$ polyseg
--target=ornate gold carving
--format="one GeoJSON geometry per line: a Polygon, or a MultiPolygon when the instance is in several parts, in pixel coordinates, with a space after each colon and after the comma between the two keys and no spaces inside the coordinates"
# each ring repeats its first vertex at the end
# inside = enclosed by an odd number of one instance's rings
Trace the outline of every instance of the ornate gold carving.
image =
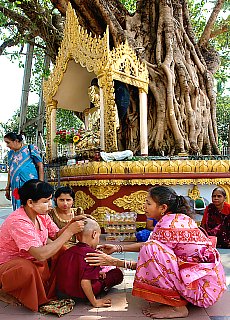
{"type": "Polygon", "coordinates": [[[53,108],[54,110],[57,106],[57,102],[56,100],[52,100],[48,102],[46,106],[46,127],[47,133],[46,138],[47,136],[46,149],[46,157],[50,162],[52,159],[52,143],[51,139],[52,135],[51,130],[51,122],[52,118],[51,116],[53,108]]]}
{"type": "Polygon", "coordinates": [[[133,211],[139,214],[144,214],[143,204],[144,204],[146,199],[147,193],[147,191],[142,190],[133,193],[128,196],[125,196],[121,198],[118,198],[112,202],[119,207],[121,207],[125,210],[128,209],[131,211],[133,211]]]}
{"type": "Polygon", "coordinates": [[[146,222],[136,222],[136,228],[141,228],[139,227],[145,228],[146,226],[146,222]]]}
{"type": "Polygon", "coordinates": [[[84,211],[87,209],[88,209],[94,205],[95,203],[95,201],[89,196],[83,192],[81,191],[77,191],[75,194],[75,207],[82,207],[84,211]]]}
{"type": "Polygon", "coordinates": [[[79,23],[77,16],[69,3],[66,14],[66,19],[63,38],[56,61],[55,67],[51,75],[47,81],[44,81],[43,87],[44,97],[44,101],[47,103],[52,100],[57,91],[59,84],[60,84],[67,67],[68,61],[74,59],[76,63],[80,63],[81,67],[86,67],[88,72],[94,72],[96,75],[100,73],[107,63],[109,43],[109,39],[108,28],[103,36],[104,37],[95,37],[88,33],[79,23]]]}
{"type": "Polygon", "coordinates": [[[120,80],[120,81],[137,87],[144,90],[144,92],[148,93],[148,81],[149,83],[147,65],[139,61],[134,51],[130,47],[127,41],[123,44],[121,44],[110,52],[109,61],[112,67],[111,68],[113,72],[113,79],[120,80]]]}
{"type": "Polygon", "coordinates": [[[105,226],[104,225],[104,219],[106,212],[115,214],[117,212],[107,207],[99,207],[90,214],[96,219],[100,226],[101,227],[105,226]]]}
{"type": "MultiPolygon", "coordinates": [[[[230,160],[202,160],[201,163],[197,160],[184,160],[184,163],[182,160],[154,161],[126,161],[94,162],[86,163],[81,165],[73,166],[74,175],[84,175],[89,173],[93,174],[112,173],[110,174],[129,173],[172,173],[172,180],[173,178],[173,173],[198,173],[225,172],[230,173],[230,160]],[[219,168],[219,171],[216,169],[219,168]]],[[[69,167],[66,166],[61,168],[61,176],[69,176],[69,167]]]]}
{"type": "Polygon", "coordinates": [[[90,185],[89,190],[97,199],[104,199],[115,194],[116,193],[120,190],[120,186],[91,186],[90,185]]]}
{"type": "Polygon", "coordinates": [[[195,200],[200,198],[200,192],[197,186],[195,185],[194,184],[193,189],[189,189],[188,191],[188,195],[191,199],[195,200]]]}
{"type": "Polygon", "coordinates": [[[196,184],[206,185],[204,184],[211,185],[222,185],[226,186],[230,185],[230,183],[229,178],[218,178],[212,179],[214,178],[200,179],[161,179],[157,178],[159,179],[133,179],[125,180],[121,179],[99,180],[98,179],[94,180],[77,180],[73,181],[65,180],[67,181],[62,180],[62,185],[79,186],[106,186],[110,185],[117,186],[115,185],[122,186],[128,186],[143,185],[147,186],[152,185],[152,186],[157,185],[189,185],[193,184],[198,185],[196,184]]]}

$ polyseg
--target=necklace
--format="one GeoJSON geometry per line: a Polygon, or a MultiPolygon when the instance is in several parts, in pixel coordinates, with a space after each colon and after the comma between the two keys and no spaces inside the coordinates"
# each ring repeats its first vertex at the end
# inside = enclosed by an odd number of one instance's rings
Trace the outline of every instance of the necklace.
{"type": "Polygon", "coordinates": [[[54,213],[56,217],[60,222],[64,222],[64,223],[68,222],[72,220],[73,217],[74,219],[74,213],[72,209],[71,210],[71,218],[69,219],[64,219],[60,217],[58,213],[56,208],[53,208],[54,213]]]}

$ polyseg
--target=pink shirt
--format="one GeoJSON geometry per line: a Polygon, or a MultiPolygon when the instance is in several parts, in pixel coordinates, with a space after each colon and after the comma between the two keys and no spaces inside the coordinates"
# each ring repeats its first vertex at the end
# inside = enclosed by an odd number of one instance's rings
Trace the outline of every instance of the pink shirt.
{"type": "Polygon", "coordinates": [[[38,215],[37,218],[40,225],[40,230],[36,229],[34,224],[29,218],[25,212],[23,207],[21,207],[10,214],[4,222],[0,228],[0,264],[4,263],[15,258],[21,257],[27,259],[34,260],[36,259],[27,252],[32,247],[40,247],[47,244],[48,237],[53,238],[59,230],[59,229],[56,225],[48,215],[38,215]]]}

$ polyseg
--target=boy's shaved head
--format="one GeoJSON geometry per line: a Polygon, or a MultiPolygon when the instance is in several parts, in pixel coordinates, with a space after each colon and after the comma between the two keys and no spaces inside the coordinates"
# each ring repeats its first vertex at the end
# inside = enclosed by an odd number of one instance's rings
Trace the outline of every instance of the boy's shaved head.
{"type": "Polygon", "coordinates": [[[93,231],[100,231],[100,227],[98,223],[94,218],[88,217],[85,220],[85,224],[84,228],[82,232],[83,235],[93,231]]]}

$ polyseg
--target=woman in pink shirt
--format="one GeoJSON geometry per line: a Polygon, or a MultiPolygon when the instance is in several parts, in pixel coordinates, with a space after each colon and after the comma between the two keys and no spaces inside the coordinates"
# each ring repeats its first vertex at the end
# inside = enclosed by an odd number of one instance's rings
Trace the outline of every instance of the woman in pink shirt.
{"type": "Polygon", "coordinates": [[[49,282],[52,271],[52,262],[50,269],[48,263],[48,259],[52,257],[51,262],[66,241],[67,241],[75,234],[82,231],[84,227],[84,216],[79,216],[71,220],[65,227],[60,230],[47,214],[52,207],[52,203],[53,187],[47,183],[34,179],[26,182],[19,190],[19,196],[22,206],[18,209],[10,214],[0,228],[0,300],[4,301],[8,303],[21,304],[34,311],[38,311],[39,306],[49,301],[47,296],[50,286],[49,282]]]}

